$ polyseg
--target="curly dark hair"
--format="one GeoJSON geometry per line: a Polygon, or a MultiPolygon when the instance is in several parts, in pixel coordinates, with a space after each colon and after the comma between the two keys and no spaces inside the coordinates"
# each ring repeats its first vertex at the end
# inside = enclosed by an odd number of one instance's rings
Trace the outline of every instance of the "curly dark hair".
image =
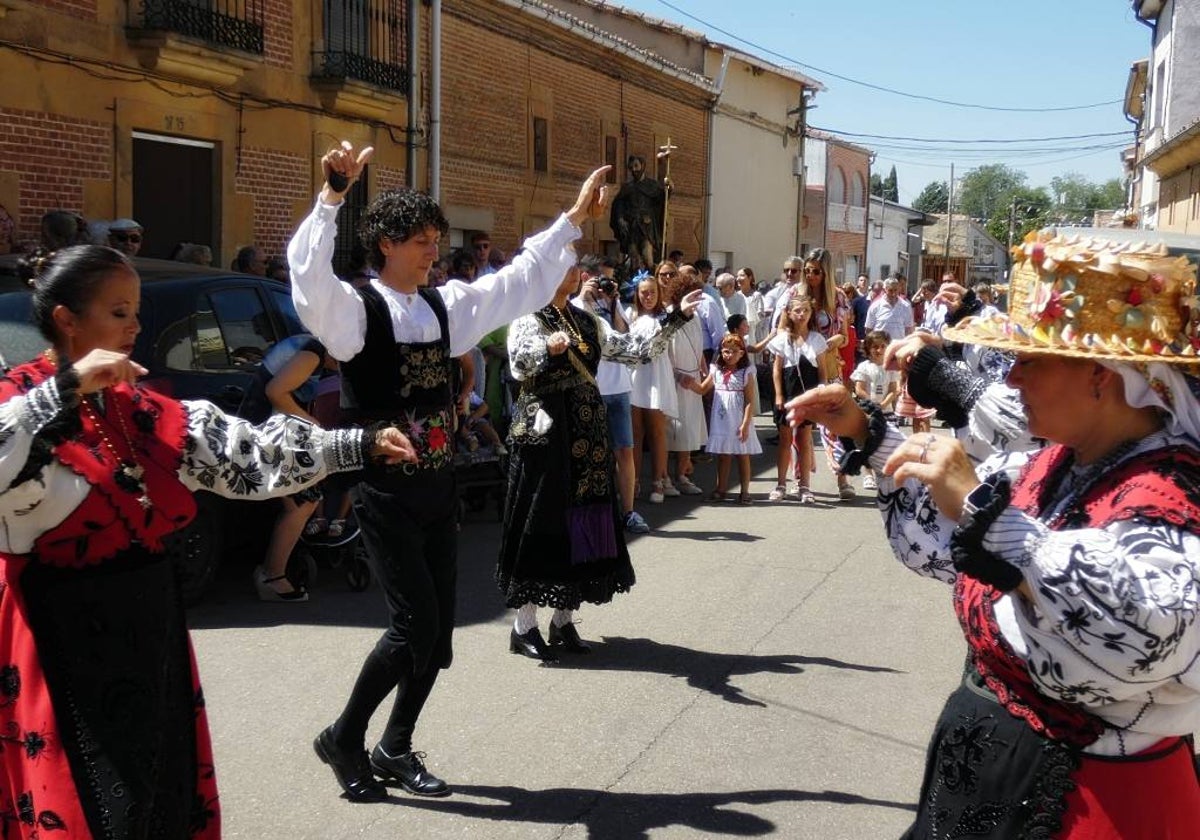
{"type": "Polygon", "coordinates": [[[34,322],[44,337],[57,346],[60,338],[52,317],[53,310],[60,304],[76,314],[82,313],[94,297],[100,284],[116,270],[123,268],[133,271],[132,264],[124,254],[106,246],[78,245],[51,252],[39,250],[18,263],[18,275],[29,282],[33,288],[32,309],[34,322]]]}
{"type": "Polygon", "coordinates": [[[378,271],[384,267],[384,257],[378,244],[384,239],[403,242],[424,229],[434,226],[443,236],[449,231],[449,225],[439,205],[426,193],[407,187],[381,192],[364,212],[359,224],[359,239],[366,249],[369,263],[378,271]]]}

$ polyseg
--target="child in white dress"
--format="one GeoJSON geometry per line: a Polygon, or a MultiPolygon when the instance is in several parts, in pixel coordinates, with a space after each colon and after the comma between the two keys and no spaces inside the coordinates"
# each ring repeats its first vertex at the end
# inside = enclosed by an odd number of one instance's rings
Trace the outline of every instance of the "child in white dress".
{"type": "Polygon", "coordinates": [[[793,431],[787,421],[783,408],[785,402],[818,385],[828,349],[827,340],[813,327],[814,305],[812,299],[802,292],[793,293],[781,318],[780,327],[787,329],[772,337],[767,347],[774,354],[773,379],[775,394],[775,422],[780,434],[777,461],[777,485],[768,497],[770,501],[781,501],[787,496],[787,470],[794,451],[797,484],[796,497],[802,504],[812,504],[816,500],[809,487],[809,476],[815,469],[811,424],[806,422],[793,431]]]}
{"type": "Polygon", "coordinates": [[[710,366],[708,376],[701,382],[695,384],[695,390],[702,394],[715,390],[711,408],[707,451],[717,455],[717,486],[710,498],[714,501],[724,501],[727,493],[729,475],[733,457],[737,456],[741,488],[738,504],[750,505],[751,455],[761,453],[762,449],[753,425],[754,408],[757,404],[757,390],[755,368],[750,365],[745,343],[739,335],[727,334],[721,342],[719,363],[710,366]]]}
{"type": "MultiPolygon", "coordinates": [[[[879,405],[887,415],[892,415],[900,393],[899,382],[899,371],[887,371],[883,365],[884,352],[890,341],[890,336],[885,331],[878,330],[868,333],[863,344],[866,359],[857,365],[850,377],[856,396],[879,405]]],[[[876,490],[877,486],[874,470],[866,466],[863,482],[863,490],[876,490]]]]}

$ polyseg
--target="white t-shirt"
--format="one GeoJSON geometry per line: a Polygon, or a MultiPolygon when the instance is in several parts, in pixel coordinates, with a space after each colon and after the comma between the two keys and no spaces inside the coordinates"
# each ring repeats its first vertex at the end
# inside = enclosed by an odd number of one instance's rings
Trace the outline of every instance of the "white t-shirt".
{"type": "Polygon", "coordinates": [[[801,340],[793,340],[791,336],[786,334],[777,334],[768,342],[767,349],[772,353],[782,357],[784,361],[784,367],[794,367],[798,365],[801,357],[806,358],[819,371],[818,361],[819,355],[827,350],[827,341],[823,336],[814,330],[810,330],[806,338],[801,340]]]}
{"type": "Polygon", "coordinates": [[[850,376],[851,382],[862,382],[866,385],[868,393],[868,399],[875,404],[881,404],[890,389],[890,383],[899,381],[899,373],[895,371],[889,371],[872,361],[866,360],[859,363],[850,376]]]}

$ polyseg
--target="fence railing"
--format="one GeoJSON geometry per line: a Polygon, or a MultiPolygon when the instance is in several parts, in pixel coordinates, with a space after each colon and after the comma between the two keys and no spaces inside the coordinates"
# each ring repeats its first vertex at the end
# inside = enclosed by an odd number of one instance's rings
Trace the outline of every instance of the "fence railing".
{"type": "Polygon", "coordinates": [[[354,79],[397,91],[407,91],[406,44],[407,23],[403,0],[323,0],[324,20],[324,51],[316,54],[315,75],[323,78],[354,79]]]}
{"type": "Polygon", "coordinates": [[[264,53],[263,12],[261,0],[142,0],[142,15],[140,28],[149,31],[166,31],[200,39],[209,43],[257,54],[264,53]]]}

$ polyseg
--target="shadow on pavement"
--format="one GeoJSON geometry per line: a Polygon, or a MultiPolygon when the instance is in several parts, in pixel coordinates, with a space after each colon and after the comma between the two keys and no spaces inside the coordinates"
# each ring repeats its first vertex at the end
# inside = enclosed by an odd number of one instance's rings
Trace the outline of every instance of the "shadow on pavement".
{"type": "Polygon", "coordinates": [[[647,840],[650,830],[676,826],[690,828],[705,835],[760,836],[774,832],[778,826],[765,818],[730,807],[740,805],[754,806],[785,802],[826,802],[839,805],[874,806],[910,811],[916,810],[913,804],[874,799],[838,791],[811,791],[780,789],[711,793],[625,793],[579,788],[555,788],[533,791],[513,786],[455,785],[456,796],[439,800],[419,800],[411,796],[395,801],[410,807],[485,820],[537,823],[552,825],[583,825],[592,839],[620,837],[624,840],[647,840]],[[487,802],[464,801],[463,796],[491,800],[487,802]]]}
{"type": "Polygon", "coordinates": [[[767,704],[746,696],[741,689],[731,684],[730,679],[737,675],[763,673],[795,674],[804,672],[804,666],[817,666],[877,673],[898,673],[894,668],[850,663],[830,658],[792,654],[765,655],[720,653],[696,650],[643,638],[605,636],[601,642],[591,642],[592,652],[586,655],[565,656],[554,668],[655,673],[687,680],[689,686],[711,693],[731,703],[762,707],[767,704]]]}

